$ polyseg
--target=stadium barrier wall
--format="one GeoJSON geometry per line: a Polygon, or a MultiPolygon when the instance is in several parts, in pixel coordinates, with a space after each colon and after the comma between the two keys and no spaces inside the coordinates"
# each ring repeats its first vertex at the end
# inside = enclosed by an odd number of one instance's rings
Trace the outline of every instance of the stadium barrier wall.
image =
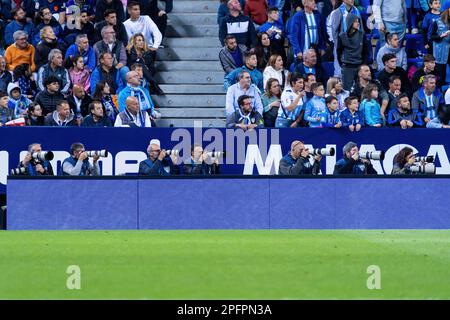
{"type": "Polygon", "coordinates": [[[8,230],[61,230],[192,229],[450,229],[450,217],[447,192],[450,188],[450,176],[428,177],[391,177],[355,178],[318,177],[312,178],[254,177],[230,176],[213,178],[161,178],[107,177],[95,179],[62,177],[43,179],[15,177],[9,181],[7,226],[8,230]]]}

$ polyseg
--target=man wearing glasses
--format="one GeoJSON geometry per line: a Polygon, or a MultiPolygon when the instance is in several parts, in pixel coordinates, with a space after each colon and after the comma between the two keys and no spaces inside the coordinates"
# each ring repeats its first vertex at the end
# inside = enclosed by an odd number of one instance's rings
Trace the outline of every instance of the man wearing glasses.
{"type": "Polygon", "coordinates": [[[152,139],[149,144],[147,151],[149,157],[145,161],[140,162],[139,166],[139,170],[138,174],[140,175],[161,176],[165,176],[179,174],[179,166],[175,164],[177,163],[177,158],[175,154],[168,155],[166,150],[162,149],[161,148],[159,139],[152,139]]]}
{"type": "Polygon", "coordinates": [[[32,45],[28,43],[28,34],[23,31],[19,30],[13,33],[13,38],[15,42],[6,49],[5,56],[7,67],[9,71],[13,71],[15,67],[21,64],[25,63],[30,65],[32,72],[35,72],[36,67],[33,58],[35,54],[35,49],[32,45]]]}
{"type": "Polygon", "coordinates": [[[253,110],[252,97],[247,95],[243,95],[238,98],[238,102],[239,108],[235,112],[228,116],[227,121],[226,127],[230,129],[237,129],[239,128],[245,131],[250,130],[256,128],[260,128],[264,127],[264,121],[262,115],[254,109],[253,110]]]}

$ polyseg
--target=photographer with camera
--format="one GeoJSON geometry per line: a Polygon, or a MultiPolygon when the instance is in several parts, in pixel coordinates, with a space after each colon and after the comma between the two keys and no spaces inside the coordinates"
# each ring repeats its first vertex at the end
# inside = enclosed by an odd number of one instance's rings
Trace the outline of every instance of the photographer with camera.
{"type": "Polygon", "coordinates": [[[28,152],[23,160],[19,164],[17,168],[14,172],[15,174],[22,175],[36,176],[47,175],[53,176],[54,174],[52,166],[49,160],[53,159],[53,154],[49,157],[50,153],[42,152],[41,144],[37,143],[33,143],[28,146],[28,152]]]}
{"type": "Polygon", "coordinates": [[[219,159],[223,154],[223,152],[208,152],[202,148],[202,146],[198,144],[191,145],[191,157],[184,162],[183,173],[187,175],[215,175],[220,174],[220,168],[219,159]]]}
{"type": "Polygon", "coordinates": [[[93,165],[89,161],[89,153],[87,153],[83,144],[78,142],[72,144],[70,150],[71,156],[67,158],[63,161],[62,168],[62,175],[69,176],[100,176],[100,169],[98,163],[97,163],[100,156],[97,152],[94,152],[93,156],[93,165]]]}
{"type": "Polygon", "coordinates": [[[391,173],[393,175],[400,175],[423,174],[435,174],[434,156],[429,156],[419,157],[415,155],[413,149],[404,146],[394,158],[394,164],[393,169],[391,173]]]}
{"type": "Polygon", "coordinates": [[[290,152],[281,159],[279,167],[279,175],[318,175],[320,168],[320,161],[322,157],[320,154],[314,156],[314,164],[311,164],[310,159],[310,153],[309,149],[305,146],[303,142],[298,140],[292,141],[290,152]]]}
{"type": "Polygon", "coordinates": [[[177,161],[177,150],[167,150],[161,149],[160,142],[158,139],[152,139],[149,144],[147,151],[149,156],[145,161],[140,162],[139,166],[139,170],[138,174],[141,175],[162,176],[175,175],[180,173],[180,167],[176,165],[177,161]]]}
{"type": "Polygon", "coordinates": [[[335,175],[344,174],[349,174],[368,175],[377,174],[371,163],[369,159],[364,159],[360,157],[359,149],[356,143],[352,142],[348,142],[343,148],[344,157],[337,162],[335,166],[333,174],[335,175]]]}

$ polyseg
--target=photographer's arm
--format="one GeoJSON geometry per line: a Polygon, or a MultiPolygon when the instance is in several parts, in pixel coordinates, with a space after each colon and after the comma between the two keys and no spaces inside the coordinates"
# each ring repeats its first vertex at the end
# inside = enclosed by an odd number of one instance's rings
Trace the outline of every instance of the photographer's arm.
{"type": "Polygon", "coordinates": [[[83,161],[79,160],[78,160],[75,166],[72,166],[70,163],[66,162],[64,163],[63,167],[63,171],[68,174],[72,176],[77,176],[80,174],[83,163],[83,161]]]}
{"type": "Polygon", "coordinates": [[[283,159],[280,162],[279,174],[286,175],[299,175],[303,168],[303,164],[302,161],[298,160],[297,161],[294,165],[290,165],[288,162],[283,159]]]}

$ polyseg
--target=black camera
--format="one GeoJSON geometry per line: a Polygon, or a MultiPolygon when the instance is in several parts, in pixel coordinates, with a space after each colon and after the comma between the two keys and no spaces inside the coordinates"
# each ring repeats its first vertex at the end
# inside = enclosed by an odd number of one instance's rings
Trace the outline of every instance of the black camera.
{"type": "Polygon", "coordinates": [[[415,162],[434,163],[434,156],[415,156],[415,162]]]}
{"type": "Polygon", "coordinates": [[[46,161],[50,161],[53,160],[54,156],[53,152],[51,151],[42,151],[38,152],[35,152],[31,153],[31,157],[33,162],[38,163],[46,161]]]}
{"type": "Polygon", "coordinates": [[[86,151],[87,156],[90,157],[98,156],[101,157],[107,157],[108,155],[108,151],[106,150],[98,150],[94,151],[86,151]]]}
{"type": "Polygon", "coordinates": [[[22,175],[27,173],[28,171],[29,170],[25,167],[18,167],[20,168],[11,169],[11,175],[22,175]]]}

